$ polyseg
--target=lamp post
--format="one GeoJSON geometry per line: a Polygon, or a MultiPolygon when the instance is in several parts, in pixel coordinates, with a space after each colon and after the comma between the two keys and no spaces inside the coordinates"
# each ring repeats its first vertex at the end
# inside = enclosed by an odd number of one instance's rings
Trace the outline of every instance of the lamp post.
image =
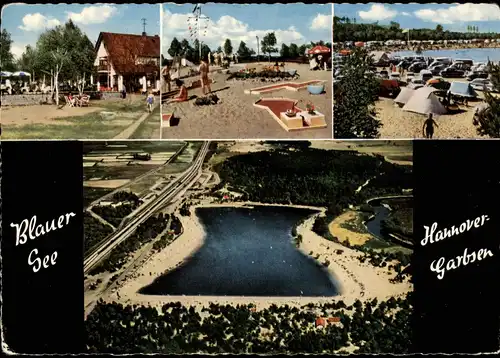
{"type": "Polygon", "coordinates": [[[259,38],[260,37],[256,36],[257,44],[257,62],[261,61],[260,60],[259,44],[259,38]]]}

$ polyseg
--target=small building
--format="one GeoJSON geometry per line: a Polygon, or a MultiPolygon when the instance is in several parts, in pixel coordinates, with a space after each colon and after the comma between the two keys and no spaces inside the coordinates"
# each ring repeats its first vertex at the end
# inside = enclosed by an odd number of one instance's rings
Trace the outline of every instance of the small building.
{"type": "Polygon", "coordinates": [[[316,329],[317,328],[322,328],[326,327],[326,320],[324,318],[320,317],[318,317],[315,322],[316,329]]]}
{"type": "Polygon", "coordinates": [[[135,91],[141,89],[143,92],[149,89],[158,90],[160,85],[160,39],[158,35],[150,36],[143,32],[142,35],[101,32],[96,43],[95,49],[96,53],[95,65],[98,74],[97,83],[99,89],[103,88],[111,90],[120,91],[125,87],[127,91],[135,91]]]}

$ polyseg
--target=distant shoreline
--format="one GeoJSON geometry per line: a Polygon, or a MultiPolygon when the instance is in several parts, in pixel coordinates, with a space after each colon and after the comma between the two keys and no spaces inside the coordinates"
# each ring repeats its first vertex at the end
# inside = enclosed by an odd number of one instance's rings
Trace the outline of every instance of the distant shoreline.
{"type": "MultiPolygon", "coordinates": [[[[411,51],[415,52],[419,50],[423,52],[428,51],[436,51],[459,50],[466,50],[489,49],[495,49],[500,48],[500,42],[495,42],[487,45],[483,44],[479,45],[469,44],[453,44],[449,45],[439,44],[429,45],[429,44],[405,46],[397,45],[399,46],[385,46],[387,45],[380,46],[364,47],[371,51],[381,51],[395,53],[393,52],[411,51]]],[[[334,50],[341,50],[345,47],[337,45],[338,46],[334,46],[334,50]]]]}

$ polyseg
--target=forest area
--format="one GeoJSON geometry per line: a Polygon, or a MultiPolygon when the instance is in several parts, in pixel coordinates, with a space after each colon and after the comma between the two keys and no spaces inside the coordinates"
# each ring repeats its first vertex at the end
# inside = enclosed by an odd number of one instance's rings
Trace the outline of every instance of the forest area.
{"type": "Polygon", "coordinates": [[[376,299],[363,302],[356,300],[353,305],[348,306],[342,301],[327,303],[318,305],[310,303],[300,308],[287,305],[272,305],[267,309],[257,310],[251,305],[239,305],[235,306],[212,304],[202,309],[203,318],[195,308],[183,306],[180,302],[173,302],[163,305],[160,311],[153,307],[124,305],[117,303],[106,304],[100,301],[85,322],[87,349],[89,353],[111,353],[118,354],[141,353],[183,354],[194,353],[206,353],[210,354],[223,353],[283,354],[304,353],[316,354],[325,353],[347,353],[346,348],[352,345],[358,348],[353,351],[358,354],[373,353],[405,354],[411,352],[411,342],[410,319],[412,311],[410,292],[406,297],[393,298],[379,303],[376,299]],[[322,328],[314,327],[318,315],[337,317],[338,323],[330,323],[322,328]]]}
{"type": "Polygon", "coordinates": [[[219,164],[215,169],[221,177],[221,183],[212,190],[215,192],[225,185],[243,194],[239,200],[281,204],[294,204],[327,207],[329,216],[336,216],[350,205],[359,205],[374,197],[401,193],[403,189],[413,188],[412,167],[396,165],[388,162],[381,156],[362,155],[354,151],[337,151],[308,148],[307,142],[298,142],[291,147],[284,144],[276,146],[274,150],[244,154],[232,157],[219,164]],[[370,178],[371,182],[358,192],[355,191],[370,178]]]}

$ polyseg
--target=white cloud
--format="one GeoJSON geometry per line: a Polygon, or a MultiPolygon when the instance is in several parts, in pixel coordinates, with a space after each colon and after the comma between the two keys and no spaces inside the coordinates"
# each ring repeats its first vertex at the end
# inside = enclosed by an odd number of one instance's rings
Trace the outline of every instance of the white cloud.
{"type": "Polygon", "coordinates": [[[381,4],[373,4],[368,11],[359,11],[358,14],[362,20],[379,21],[388,20],[393,18],[399,13],[396,11],[388,8],[381,4]]]}
{"type": "Polygon", "coordinates": [[[411,14],[407,12],[402,12],[401,15],[406,16],[411,16],[411,14]]]}
{"type": "Polygon", "coordinates": [[[90,6],[83,8],[81,12],[77,13],[71,12],[67,12],[68,19],[70,19],[76,23],[87,25],[88,24],[100,24],[106,22],[109,18],[117,13],[117,8],[113,6],[107,5],[100,5],[98,6],[90,6]]]}
{"type": "Polygon", "coordinates": [[[422,9],[414,12],[415,16],[424,21],[445,24],[452,24],[458,22],[489,21],[496,21],[500,20],[500,6],[493,4],[476,4],[469,3],[465,4],[462,4],[450,6],[446,8],[435,9],[422,9]]]}
{"type": "MultiPolygon", "coordinates": [[[[292,25],[287,29],[253,29],[247,24],[231,16],[225,15],[216,20],[210,19],[202,22],[200,31],[202,41],[214,50],[219,46],[223,47],[225,40],[230,38],[235,52],[238,48],[240,41],[244,41],[250,49],[257,51],[257,41],[256,36],[258,36],[260,41],[268,32],[274,32],[277,40],[277,47],[280,48],[282,43],[289,43],[293,42],[300,44],[306,41],[305,37],[292,25]]],[[[190,24],[189,20],[190,14],[176,14],[164,9],[162,23],[162,53],[167,56],[167,51],[174,36],[180,41],[184,39],[191,40],[189,28],[190,24]]],[[[194,21],[192,21],[192,26],[195,26],[194,21]]]]}
{"type": "Polygon", "coordinates": [[[21,45],[13,43],[11,46],[11,52],[14,56],[16,59],[20,58],[23,53],[24,53],[26,46],[27,45],[21,45]]]}
{"type": "Polygon", "coordinates": [[[58,20],[49,18],[39,13],[33,14],[28,14],[24,16],[22,20],[23,24],[19,28],[25,31],[40,31],[45,29],[54,27],[62,23],[58,20]]]}
{"type": "Polygon", "coordinates": [[[332,17],[333,16],[320,14],[318,13],[317,15],[312,21],[310,28],[312,30],[316,30],[331,29],[332,27],[332,17]]]}

